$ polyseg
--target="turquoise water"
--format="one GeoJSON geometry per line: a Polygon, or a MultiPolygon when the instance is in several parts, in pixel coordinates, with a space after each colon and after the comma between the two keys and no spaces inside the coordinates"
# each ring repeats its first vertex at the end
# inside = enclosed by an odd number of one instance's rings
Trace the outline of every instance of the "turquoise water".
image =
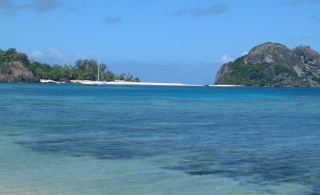
{"type": "Polygon", "coordinates": [[[23,84],[1,83],[0,91],[0,194],[227,194],[320,194],[320,89],[285,88],[216,87],[125,86],[100,86],[37,84],[23,84]]]}

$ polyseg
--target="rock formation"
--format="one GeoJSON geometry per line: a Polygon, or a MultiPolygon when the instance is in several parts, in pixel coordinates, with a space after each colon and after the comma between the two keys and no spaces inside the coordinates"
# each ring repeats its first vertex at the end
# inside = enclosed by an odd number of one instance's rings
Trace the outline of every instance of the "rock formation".
{"type": "MultiPolygon", "coordinates": [[[[6,59],[10,59],[10,61],[6,60],[6,61],[0,63],[0,82],[39,82],[40,80],[30,71],[26,68],[24,67],[23,63],[29,63],[27,54],[21,53],[16,53],[14,49],[12,53],[7,52],[6,54],[8,58],[6,59]]],[[[7,50],[10,51],[12,51],[11,50],[7,50]]]]}
{"type": "Polygon", "coordinates": [[[32,72],[28,70],[23,66],[21,62],[15,61],[16,62],[12,62],[12,64],[10,67],[10,71],[6,73],[0,72],[0,82],[38,82],[40,81],[32,72]]]}
{"type": "Polygon", "coordinates": [[[222,65],[216,76],[215,84],[229,84],[244,85],[263,86],[286,87],[320,87],[320,54],[307,46],[299,46],[294,49],[290,49],[283,45],[269,42],[252,48],[247,55],[239,58],[233,62],[222,65]]]}

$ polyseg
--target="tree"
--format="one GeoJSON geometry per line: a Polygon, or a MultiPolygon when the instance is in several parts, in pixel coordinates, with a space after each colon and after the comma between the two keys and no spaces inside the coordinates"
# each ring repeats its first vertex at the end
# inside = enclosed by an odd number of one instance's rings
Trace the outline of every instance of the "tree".
{"type": "Polygon", "coordinates": [[[129,73],[128,73],[125,79],[125,81],[133,81],[133,76],[129,73]]]}
{"type": "Polygon", "coordinates": [[[107,65],[105,64],[100,64],[100,70],[103,72],[105,72],[107,68],[107,65]]]}
{"type": "Polygon", "coordinates": [[[82,67],[83,63],[84,62],[80,59],[78,59],[75,63],[75,67],[79,69],[82,67]]]}
{"type": "Polygon", "coordinates": [[[140,80],[137,76],[134,80],[136,82],[140,82],[140,80]]]}
{"type": "Polygon", "coordinates": [[[9,48],[5,53],[6,55],[11,56],[17,53],[15,48],[9,48]]]}
{"type": "Polygon", "coordinates": [[[125,80],[126,75],[127,74],[123,73],[117,76],[118,81],[119,80],[125,80]]]}
{"type": "MultiPolygon", "coordinates": [[[[62,66],[57,64],[51,66],[45,63],[38,62],[33,60],[29,61],[27,55],[23,53],[18,53],[15,48],[10,48],[5,51],[0,49],[0,73],[5,74],[13,74],[13,68],[17,68],[16,64],[20,63],[37,77],[40,79],[51,79],[57,81],[61,79],[69,79],[67,80],[76,79],[82,80],[84,79],[93,80],[97,80],[97,71],[99,66],[97,62],[98,61],[85,59],[84,60],[80,59],[76,60],[75,65],[71,66],[66,65],[62,66]]],[[[112,81],[118,79],[122,80],[133,81],[133,77],[129,72],[127,76],[127,74],[123,73],[121,75],[117,76],[111,71],[107,69],[107,64],[100,64],[100,78],[107,81],[112,81]]]]}

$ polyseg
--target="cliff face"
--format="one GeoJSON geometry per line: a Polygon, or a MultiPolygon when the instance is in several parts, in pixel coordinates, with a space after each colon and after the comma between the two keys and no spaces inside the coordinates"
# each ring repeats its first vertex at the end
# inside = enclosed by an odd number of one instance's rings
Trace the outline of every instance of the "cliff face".
{"type": "Polygon", "coordinates": [[[251,49],[247,55],[239,58],[233,62],[228,63],[223,65],[218,72],[216,77],[215,84],[231,84],[242,85],[288,87],[320,87],[320,57],[319,53],[305,46],[300,46],[294,49],[290,49],[283,45],[272,43],[265,43],[251,49]]]}
{"type": "Polygon", "coordinates": [[[10,69],[7,73],[0,72],[0,82],[40,82],[40,81],[33,73],[29,71],[23,66],[21,62],[18,62],[16,61],[11,64],[10,69]]]}
{"type": "Polygon", "coordinates": [[[30,71],[26,69],[23,65],[23,63],[28,62],[28,57],[26,54],[22,53],[13,53],[11,54],[7,54],[7,59],[11,59],[9,60],[5,60],[0,63],[0,82],[40,82],[39,78],[38,78],[30,71]]]}

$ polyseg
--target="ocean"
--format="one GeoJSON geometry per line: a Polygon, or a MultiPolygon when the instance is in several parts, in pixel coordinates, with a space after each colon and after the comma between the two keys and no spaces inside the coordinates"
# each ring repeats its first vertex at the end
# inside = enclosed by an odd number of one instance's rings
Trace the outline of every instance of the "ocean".
{"type": "Polygon", "coordinates": [[[152,194],[156,195],[175,194],[320,194],[320,89],[309,88],[216,87],[194,86],[152,86],[116,85],[93,86],[70,84],[48,84],[0,83],[0,194],[42,194],[64,194],[69,195],[78,194],[152,194]]]}

